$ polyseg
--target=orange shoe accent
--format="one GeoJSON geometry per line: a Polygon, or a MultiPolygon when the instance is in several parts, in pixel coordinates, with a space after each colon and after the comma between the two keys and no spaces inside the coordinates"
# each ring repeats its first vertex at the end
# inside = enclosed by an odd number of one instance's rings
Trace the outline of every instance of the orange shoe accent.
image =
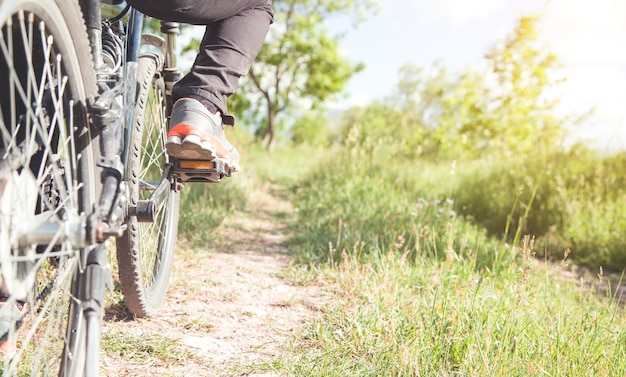
{"type": "Polygon", "coordinates": [[[212,136],[210,133],[197,128],[192,125],[184,123],[180,123],[170,129],[167,136],[169,137],[172,136],[180,137],[181,139],[188,135],[195,135],[201,138],[202,141],[209,140],[209,137],[212,136]]]}
{"type": "Polygon", "coordinates": [[[212,143],[216,148],[216,153],[219,158],[227,158],[231,160],[235,160],[233,155],[225,148],[221,140],[215,136],[208,132],[197,128],[192,125],[184,123],[180,123],[170,129],[167,136],[170,137],[175,136],[184,139],[185,136],[192,135],[198,136],[202,141],[208,141],[212,143]]]}
{"type": "Polygon", "coordinates": [[[17,348],[17,341],[8,339],[0,343],[0,354],[2,354],[13,357],[12,356],[16,354],[17,348]]]}

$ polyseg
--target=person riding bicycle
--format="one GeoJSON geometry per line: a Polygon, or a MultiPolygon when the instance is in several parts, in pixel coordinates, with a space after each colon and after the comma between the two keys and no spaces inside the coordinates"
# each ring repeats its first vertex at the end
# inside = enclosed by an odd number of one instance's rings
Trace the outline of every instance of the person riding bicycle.
{"type": "MultiPolygon", "coordinates": [[[[227,113],[226,99],[236,91],[240,78],[246,74],[261,48],[273,19],[273,13],[270,0],[126,0],[129,4],[145,14],[162,20],[207,26],[197,56],[190,72],[173,86],[172,97],[174,105],[170,120],[166,147],[169,155],[176,158],[207,161],[220,160],[233,172],[240,170],[238,151],[225,137],[223,125],[234,125],[234,118],[227,113]]],[[[20,301],[14,304],[6,304],[7,299],[0,296],[0,355],[11,356],[16,352],[15,328],[27,309],[26,303],[20,301]]]]}
{"type": "Polygon", "coordinates": [[[172,98],[174,105],[169,124],[169,129],[166,147],[169,156],[180,159],[211,161],[215,159],[223,161],[233,172],[240,170],[239,155],[236,149],[225,137],[223,124],[234,126],[234,118],[227,113],[226,99],[236,92],[240,78],[246,74],[261,48],[273,19],[273,13],[270,0],[126,0],[129,4],[147,15],[161,20],[206,26],[206,30],[200,46],[199,52],[189,73],[176,83],[172,91],[172,98]]]}

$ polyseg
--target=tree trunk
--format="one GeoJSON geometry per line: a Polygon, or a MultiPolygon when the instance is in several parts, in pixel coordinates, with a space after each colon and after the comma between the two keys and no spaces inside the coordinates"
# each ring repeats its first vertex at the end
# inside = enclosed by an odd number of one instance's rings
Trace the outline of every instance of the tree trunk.
{"type": "Polygon", "coordinates": [[[266,133],[264,137],[264,142],[266,147],[268,151],[272,152],[276,144],[275,133],[275,124],[276,114],[271,105],[268,108],[268,120],[267,129],[266,133]]]}

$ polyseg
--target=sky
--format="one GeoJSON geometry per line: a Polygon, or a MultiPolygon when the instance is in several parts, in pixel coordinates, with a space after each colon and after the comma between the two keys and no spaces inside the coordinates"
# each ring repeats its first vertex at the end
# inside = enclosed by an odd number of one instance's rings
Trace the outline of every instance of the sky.
{"type": "Polygon", "coordinates": [[[437,59],[452,72],[458,72],[479,64],[484,55],[495,43],[504,39],[511,33],[522,15],[536,15],[540,16],[539,37],[562,61],[567,82],[561,88],[561,112],[576,113],[594,108],[594,114],[582,125],[571,132],[572,139],[586,141],[603,151],[626,148],[626,1],[618,0],[383,0],[380,13],[370,17],[357,28],[349,31],[342,42],[342,52],[351,59],[365,64],[366,68],[352,79],[347,87],[346,98],[335,104],[339,108],[365,104],[370,101],[383,98],[391,94],[397,84],[399,67],[408,63],[429,68],[437,59]]]}

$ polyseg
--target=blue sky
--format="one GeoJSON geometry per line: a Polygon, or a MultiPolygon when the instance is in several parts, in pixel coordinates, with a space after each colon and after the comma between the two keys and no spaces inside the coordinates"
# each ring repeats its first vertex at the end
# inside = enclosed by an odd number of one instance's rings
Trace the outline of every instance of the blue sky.
{"type": "Polygon", "coordinates": [[[539,26],[541,38],[559,56],[569,81],[563,86],[560,96],[563,100],[562,110],[568,112],[595,107],[595,115],[573,133],[574,137],[593,140],[600,150],[626,147],[626,1],[616,0],[382,0],[381,13],[370,17],[356,29],[349,31],[342,45],[343,53],[351,59],[365,63],[366,69],[351,80],[347,90],[347,98],[337,103],[338,108],[361,104],[390,95],[397,82],[398,68],[407,63],[428,67],[437,59],[454,72],[479,64],[482,57],[494,43],[503,39],[512,31],[519,17],[526,14],[540,15],[542,20],[539,26]]]}

